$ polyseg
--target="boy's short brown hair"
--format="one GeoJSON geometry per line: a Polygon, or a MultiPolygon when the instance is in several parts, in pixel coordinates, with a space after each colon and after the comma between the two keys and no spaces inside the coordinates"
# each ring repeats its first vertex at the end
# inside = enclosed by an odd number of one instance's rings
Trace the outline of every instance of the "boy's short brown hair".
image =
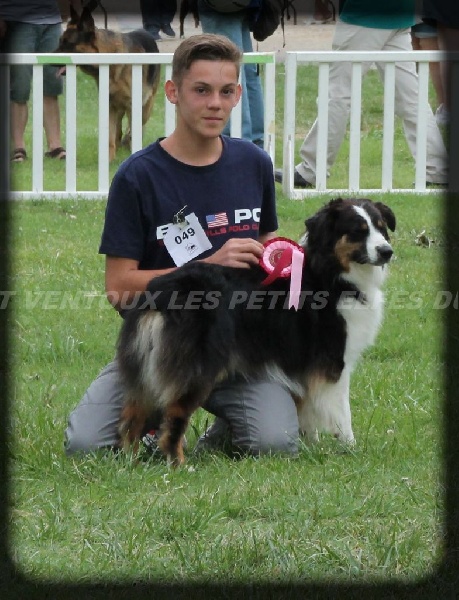
{"type": "Polygon", "coordinates": [[[184,75],[190,68],[193,62],[198,60],[221,61],[227,61],[231,62],[235,65],[238,78],[242,59],[242,52],[234,43],[225,36],[213,34],[204,34],[191,36],[183,41],[177,48],[174,53],[172,64],[172,80],[178,85],[180,85],[184,75]]]}

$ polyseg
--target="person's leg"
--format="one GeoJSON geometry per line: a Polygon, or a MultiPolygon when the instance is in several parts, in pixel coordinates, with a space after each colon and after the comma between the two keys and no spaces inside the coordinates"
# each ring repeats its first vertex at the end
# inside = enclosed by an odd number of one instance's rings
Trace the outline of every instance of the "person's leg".
{"type": "MultiPolygon", "coordinates": [[[[223,35],[227,37],[242,50],[244,50],[243,44],[242,25],[242,18],[235,13],[219,13],[208,8],[203,1],[198,4],[201,24],[203,32],[223,35]]],[[[241,79],[242,93],[241,98],[242,128],[241,133],[243,139],[252,140],[252,124],[249,103],[249,98],[246,80],[246,71],[244,67],[241,71],[241,79]]],[[[230,135],[230,120],[222,133],[226,135],[230,135]]]]}
{"type": "MultiPolygon", "coordinates": [[[[44,92],[43,107],[43,121],[48,149],[48,154],[56,158],[65,158],[65,151],[62,147],[61,137],[60,116],[60,112],[58,96],[62,94],[63,88],[62,79],[57,76],[58,68],[46,65],[43,70],[43,88],[44,92]]],[[[41,34],[37,42],[37,52],[52,52],[58,47],[61,30],[61,24],[41,26],[41,34]]]]}
{"type": "MultiPolygon", "coordinates": [[[[352,76],[352,63],[333,63],[330,68],[329,79],[328,135],[327,162],[327,174],[335,161],[346,132],[350,109],[350,95],[352,76]]],[[[332,45],[332,49],[336,51],[343,50],[367,50],[372,49],[372,30],[368,28],[359,27],[338,21],[336,27],[332,45]]],[[[299,174],[309,183],[315,184],[316,174],[316,160],[318,136],[318,121],[317,118],[299,150],[302,162],[295,167],[299,174]]]]}
{"type": "MultiPolygon", "coordinates": [[[[13,150],[16,156],[16,151],[22,149],[25,151],[25,141],[24,136],[28,118],[28,106],[26,102],[22,103],[11,101],[10,109],[11,135],[13,150]]],[[[20,154],[17,154],[17,158],[12,158],[17,162],[22,162],[25,158],[25,154],[21,159],[20,154]]]]}
{"type": "MultiPolygon", "coordinates": [[[[206,403],[205,408],[217,417],[216,424],[223,439],[225,435],[225,423],[228,427],[233,451],[245,454],[256,455],[274,453],[284,453],[296,456],[298,449],[299,426],[296,406],[288,390],[279,384],[268,381],[248,381],[238,379],[226,382],[214,390],[206,403]]],[[[197,444],[198,452],[200,443],[206,449],[205,436],[197,444]]]]}
{"type": "MultiPolygon", "coordinates": [[[[259,67],[255,64],[245,64],[244,70],[248,100],[248,105],[250,114],[251,128],[251,141],[262,147],[264,142],[264,104],[263,93],[259,71],[259,67]]],[[[248,23],[245,19],[242,24],[241,35],[242,33],[242,48],[244,53],[253,51],[252,41],[248,23]]]]}
{"type": "Polygon", "coordinates": [[[161,10],[161,30],[166,36],[171,37],[175,37],[175,31],[172,29],[171,24],[174,18],[175,14],[177,10],[177,4],[176,0],[160,0],[161,10]]]}
{"type": "Polygon", "coordinates": [[[123,404],[124,392],[120,379],[117,361],[113,361],[106,366],[88,388],[80,402],[69,416],[68,424],[65,434],[65,449],[67,456],[78,452],[89,452],[103,447],[112,448],[117,447],[119,441],[118,428],[123,404]]]}
{"type": "Polygon", "coordinates": [[[161,38],[159,32],[161,28],[161,8],[159,2],[156,0],[140,0],[140,9],[142,18],[143,28],[150,33],[151,33],[156,40],[160,40],[161,38]]]}
{"type": "Polygon", "coordinates": [[[62,147],[60,127],[60,111],[58,98],[54,96],[44,96],[43,101],[43,123],[47,141],[48,149],[47,156],[54,158],[64,159],[66,155],[65,149],[62,147]]]}
{"type": "Polygon", "coordinates": [[[445,109],[449,113],[451,109],[450,103],[451,93],[450,87],[451,77],[451,69],[452,61],[448,59],[448,53],[450,52],[459,50],[459,29],[454,27],[449,27],[441,23],[438,23],[438,40],[440,49],[444,52],[447,59],[442,61],[441,66],[441,74],[443,86],[444,102],[445,109]]]}
{"type": "MultiPolygon", "coordinates": [[[[414,159],[416,156],[416,140],[418,117],[417,111],[418,99],[418,78],[414,62],[396,63],[395,72],[395,113],[402,119],[406,140],[414,159]]],[[[427,122],[427,151],[426,182],[441,183],[447,183],[447,155],[445,145],[431,108],[428,103],[425,108],[425,114],[427,122]]],[[[394,30],[383,49],[389,51],[406,51],[411,49],[411,43],[408,29],[394,30]]],[[[381,63],[377,65],[383,79],[385,65],[381,63]]]]}
{"type": "MultiPolygon", "coordinates": [[[[24,136],[26,127],[28,120],[28,103],[30,95],[32,74],[32,65],[17,65],[10,67],[10,117],[11,137],[13,150],[22,149],[25,151],[25,143],[24,136]]],[[[5,51],[11,53],[34,53],[36,49],[36,27],[31,24],[19,23],[8,23],[7,33],[4,42],[5,51]]],[[[25,154],[21,158],[18,154],[18,162],[24,160],[25,154]]]]}
{"type": "MultiPolygon", "coordinates": [[[[436,96],[437,106],[440,106],[445,103],[444,92],[441,72],[440,63],[436,62],[431,62],[429,65],[429,72],[436,96]]],[[[439,50],[438,42],[438,38],[436,37],[420,37],[419,42],[420,50],[431,51],[439,50]]]]}

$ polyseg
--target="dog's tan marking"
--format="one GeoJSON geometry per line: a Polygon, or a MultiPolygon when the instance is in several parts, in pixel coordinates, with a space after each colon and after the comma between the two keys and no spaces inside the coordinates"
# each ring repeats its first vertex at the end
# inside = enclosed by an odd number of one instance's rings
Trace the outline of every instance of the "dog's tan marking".
{"type": "Polygon", "coordinates": [[[356,250],[360,248],[360,243],[350,242],[346,234],[338,241],[335,246],[335,254],[337,258],[342,266],[345,272],[349,272],[350,268],[351,257],[356,250]]]}

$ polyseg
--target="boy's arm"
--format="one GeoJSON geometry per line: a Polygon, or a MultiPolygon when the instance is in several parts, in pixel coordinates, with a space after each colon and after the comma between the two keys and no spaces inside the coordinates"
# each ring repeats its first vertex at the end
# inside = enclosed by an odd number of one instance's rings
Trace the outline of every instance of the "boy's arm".
{"type": "MultiPolygon", "coordinates": [[[[136,260],[111,256],[106,256],[105,279],[105,287],[108,300],[115,308],[120,309],[134,297],[136,293],[145,291],[149,281],[155,277],[174,271],[176,267],[158,270],[139,270],[139,262],[136,260]]],[[[263,251],[262,243],[268,239],[275,237],[275,232],[260,235],[260,241],[249,238],[233,238],[227,241],[222,247],[209,257],[201,261],[204,262],[239,268],[247,268],[258,263],[263,251]]]]}

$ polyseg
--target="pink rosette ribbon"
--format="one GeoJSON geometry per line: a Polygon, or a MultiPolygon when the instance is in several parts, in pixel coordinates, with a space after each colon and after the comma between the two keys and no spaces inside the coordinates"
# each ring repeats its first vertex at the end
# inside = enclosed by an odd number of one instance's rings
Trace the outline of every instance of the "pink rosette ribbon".
{"type": "Polygon", "coordinates": [[[259,262],[261,267],[265,270],[268,275],[262,282],[262,285],[268,285],[278,278],[285,278],[290,277],[289,301],[289,308],[293,307],[298,310],[301,288],[302,273],[304,258],[304,252],[303,248],[293,241],[287,238],[281,237],[277,237],[266,242],[264,246],[265,250],[259,262]]]}

